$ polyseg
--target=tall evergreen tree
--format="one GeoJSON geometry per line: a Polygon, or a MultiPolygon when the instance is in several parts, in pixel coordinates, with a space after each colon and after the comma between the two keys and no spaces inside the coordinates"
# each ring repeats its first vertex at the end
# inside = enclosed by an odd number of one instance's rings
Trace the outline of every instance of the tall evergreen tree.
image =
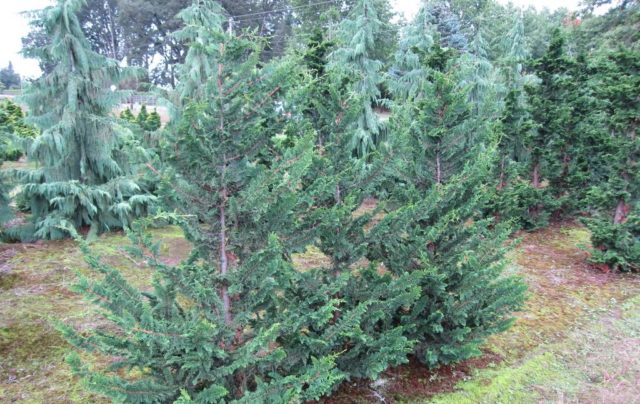
{"type": "Polygon", "coordinates": [[[358,0],[352,11],[350,17],[343,21],[340,32],[342,44],[332,55],[333,68],[343,70],[350,79],[351,98],[348,102],[358,105],[359,115],[352,139],[351,147],[355,155],[361,158],[365,158],[381,143],[384,132],[382,125],[373,108],[385,103],[381,96],[380,86],[383,81],[382,69],[384,65],[382,61],[373,58],[376,50],[375,36],[386,27],[379,18],[381,5],[373,0],[358,0]]]}
{"type": "Polygon", "coordinates": [[[462,51],[467,49],[469,42],[467,35],[464,31],[463,23],[456,12],[452,8],[451,2],[443,0],[423,0],[423,7],[429,19],[429,23],[433,25],[438,33],[438,37],[440,41],[440,45],[445,48],[453,48],[462,51]]]}
{"type": "Polygon", "coordinates": [[[484,115],[484,118],[491,118],[491,114],[495,112],[496,108],[497,86],[494,84],[496,80],[493,66],[488,59],[487,47],[482,34],[482,30],[478,27],[477,32],[470,46],[470,51],[467,55],[468,59],[464,67],[467,72],[462,73],[467,76],[464,84],[470,87],[468,99],[474,106],[474,111],[475,115],[480,116],[484,115]]]}
{"type": "Polygon", "coordinates": [[[536,126],[533,135],[527,143],[531,154],[530,167],[531,183],[534,189],[542,189],[545,179],[548,184],[545,192],[540,194],[542,197],[530,211],[531,216],[543,224],[549,214],[558,208],[566,198],[568,171],[572,157],[570,148],[573,134],[570,130],[571,106],[569,102],[572,80],[570,75],[572,62],[564,52],[565,41],[560,29],[555,29],[547,53],[542,57],[534,62],[534,71],[540,81],[537,85],[527,86],[531,115],[536,126]]]}
{"type": "MultiPolygon", "coordinates": [[[[396,185],[388,202],[389,212],[371,231],[368,255],[371,260],[381,260],[392,276],[404,276],[408,273],[417,276],[421,292],[419,300],[407,309],[396,312],[397,321],[409,328],[408,337],[417,341],[414,351],[419,360],[431,366],[457,361],[479,354],[478,346],[488,335],[503,330],[510,324],[509,313],[522,305],[524,287],[520,280],[501,275],[505,265],[505,243],[510,231],[503,225],[495,225],[491,219],[483,218],[483,212],[491,200],[489,175],[494,159],[494,147],[472,147],[470,141],[474,136],[464,129],[474,122],[467,87],[460,86],[454,73],[459,57],[454,49],[443,49],[437,37],[432,46],[419,45],[419,39],[407,40],[414,43],[408,56],[400,56],[397,60],[412,60],[416,69],[407,73],[398,93],[408,98],[398,97],[392,151],[398,155],[390,166],[396,185]]],[[[417,28],[408,30],[422,36],[421,19],[416,19],[417,28]]],[[[489,137],[479,137],[487,142],[489,137]]]]}
{"type": "Polygon", "coordinates": [[[175,174],[169,176],[179,212],[187,215],[186,234],[195,246],[193,256],[178,267],[167,267],[154,258],[151,262],[158,272],[154,293],[142,293],[128,286],[116,272],[94,260],[91,264],[107,276],[104,281],[82,283],[81,287],[88,296],[105,296],[104,305],[124,333],[106,336],[98,334],[85,338],[66,328],[67,335],[81,348],[91,348],[123,358],[119,365],[143,370],[144,377],[134,381],[87,372],[74,360],[76,370],[88,378],[96,389],[118,400],[134,400],[137,393],[149,401],[190,400],[205,402],[236,399],[247,402],[266,402],[317,399],[348,374],[335,366],[336,358],[364,341],[357,338],[368,304],[345,308],[340,292],[348,278],[340,277],[327,284],[312,271],[298,272],[287,257],[306,247],[309,241],[300,218],[311,202],[303,191],[314,157],[312,136],[285,137],[280,131],[277,93],[286,85],[290,72],[289,66],[274,65],[260,66],[260,48],[249,35],[235,36],[223,30],[221,8],[211,0],[200,0],[182,13],[186,26],[177,36],[191,44],[181,78],[182,117],[167,130],[171,135],[167,157],[175,174]]]}
{"type": "Polygon", "coordinates": [[[473,107],[469,100],[469,87],[462,85],[461,78],[456,69],[460,57],[454,49],[444,48],[437,41],[427,52],[415,47],[410,50],[411,56],[398,58],[408,60],[416,56],[419,61],[415,68],[407,71],[397,86],[399,98],[405,105],[399,109],[399,126],[405,128],[400,130],[414,134],[405,138],[413,144],[405,150],[413,157],[409,160],[415,165],[416,181],[428,185],[445,183],[453,176],[462,170],[476,139],[482,139],[482,135],[472,130],[474,124],[472,117],[473,107]],[[409,95],[404,100],[401,95],[409,95]]]}
{"type": "Polygon", "coordinates": [[[13,66],[12,62],[9,62],[6,68],[0,69],[0,83],[7,89],[12,89],[20,87],[21,81],[20,75],[15,72],[13,66]]]}
{"type": "Polygon", "coordinates": [[[326,263],[305,270],[301,279],[301,287],[308,302],[299,304],[301,312],[318,310],[316,306],[331,299],[339,302],[333,312],[330,326],[325,328],[314,325],[303,338],[291,340],[290,345],[295,357],[313,356],[322,357],[334,352],[342,352],[336,359],[337,368],[347,377],[376,377],[389,366],[406,362],[414,342],[406,337],[407,327],[394,323],[394,313],[411,304],[420,296],[414,275],[395,278],[378,272],[378,263],[366,261],[367,229],[371,227],[374,215],[363,207],[365,200],[383,182],[384,157],[370,160],[368,166],[370,170],[363,173],[359,161],[354,160],[350,145],[352,129],[359,118],[361,106],[347,102],[349,98],[348,82],[341,71],[327,68],[329,44],[319,35],[313,37],[299,67],[302,85],[294,93],[296,98],[284,102],[285,108],[292,108],[292,123],[296,129],[315,133],[318,151],[308,176],[304,179],[302,197],[307,207],[300,212],[299,238],[303,237],[313,243],[326,257],[326,263]],[[307,344],[308,338],[325,341],[323,344],[307,344]]]}
{"type": "Polygon", "coordinates": [[[504,107],[499,122],[499,129],[497,181],[497,190],[494,214],[498,217],[513,220],[518,228],[533,228],[537,226],[538,218],[532,218],[530,214],[530,207],[537,204],[543,197],[543,191],[533,186],[530,180],[530,152],[528,148],[532,133],[533,126],[528,109],[527,99],[524,89],[527,78],[525,68],[528,63],[528,51],[526,50],[523,12],[521,10],[517,15],[514,23],[504,43],[504,57],[500,62],[504,78],[506,94],[504,101],[504,107]]]}
{"type": "Polygon", "coordinates": [[[599,132],[599,138],[589,131],[591,148],[585,150],[597,163],[591,165],[591,187],[588,197],[590,203],[596,210],[595,217],[585,221],[592,232],[592,243],[595,248],[593,261],[613,269],[640,272],[640,180],[640,138],[638,134],[640,107],[637,91],[640,86],[640,52],[622,49],[610,54],[598,64],[594,78],[595,98],[604,101],[603,116],[604,129],[599,132]]]}
{"type": "Polygon", "coordinates": [[[149,114],[147,110],[147,106],[143,104],[136,118],[136,120],[139,126],[144,127],[145,124],[148,118],[149,114]]]}
{"type": "Polygon", "coordinates": [[[59,0],[57,4],[43,11],[43,24],[51,38],[51,44],[31,51],[47,59],[53,66],[52,71],[28,85],[22,98],[31,112],[30,120],[43,132],[30,147],[29,158],[41,163],[38,169],[24,173],[24,192],[30,203],[37,237],[57,239],[67,235],[65,228],[89,226],[91,234],[128,225],[133,217],[143,215],[154,198],[145,193],[136,182],[134,174],[135,168],[127,150],[128,133],[115,126],[109,116],[122,97],[120,93],[108,88],[131,74],[116,63],[91,51],[80,26],[77,14],[84,4],[84,0],[59,0]]]}

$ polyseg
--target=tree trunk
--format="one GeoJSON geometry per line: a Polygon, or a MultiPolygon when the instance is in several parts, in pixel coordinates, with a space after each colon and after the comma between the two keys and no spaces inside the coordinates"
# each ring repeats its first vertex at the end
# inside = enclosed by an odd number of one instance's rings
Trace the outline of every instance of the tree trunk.
{"type": "Polygon", "coordinates": [[[502,190],[506,185],[505,178],[505,160],[504,156],[501,160],[500,173],[500,178],[498,187],[498,191],[502,190]]]}
{"type": "MultiPolygon", "coordinates": [[[[222,187],[222,191],[220,207],[220,249],[219,254],[220,274],[224,277],[228,272],[228,265],[226,231],[226,213],[225,209],[228,198],[228,190],[225,177],[227,160],[223,155],[223,164],[221,176],[222,187]]],[[[220,62],[218,65],[218,77],[217,82],[218,96],[218,100],[220,104],[219,126],[220,134],[224,137],[225,123],[223,111],[223,103],[224,90],[222,76],[224,66],[220,62]]],[[[222,296],[224,320],[227,325],[232,324],[231,305],[228,289],[228,285],[224,284],[221,292],[222,296]]],[[[223,43],[221,46],[221,53],[225,52],[223,43]]]]}
{"type": "Polygon", "coordinates": [[[539,174],[540,168],[540,163],[536,162],[533,169],[533,173],[532,186],[537,189],[540,188],[540,172],[539,174]]]}
{"type": "Polygon", "coordinates": [[[624,199],[620,199],[618,205],[617,205],[614,217],[614,224],[624,224],[627,220],[627,216],[629,212],[629,207],[626,203],[624,199]]]}
{"type": "Polygon", "coordinates": [[[438,149],[436,152],[436,181],[437,185],[442,183],[442,179],[441,160],[440,152],[438,149]]]}
{"type": "MultiPolygon", "coordinates": [[[[223,200],[220,207],[220,235],[219,233],[220,241],[219,261],[220,265],[220,275],[225,276],[228,272],[228,263],[226,239],[226,216],[225,207],[227,196],[227,190],[225,185],[222,192],[223,200]]],[[[223,309],[225,324],[230,325],[232,321],[231,314],[231,304],[227,285],[225,284],[222,288],[221,295],[222,293],[223,309]]]]}

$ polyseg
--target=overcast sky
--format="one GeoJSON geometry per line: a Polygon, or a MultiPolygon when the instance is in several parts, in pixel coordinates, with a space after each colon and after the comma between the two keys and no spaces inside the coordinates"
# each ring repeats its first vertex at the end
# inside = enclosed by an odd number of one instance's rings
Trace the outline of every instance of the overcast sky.
{"type": "MultiPolygon", "coordinates": [[[[28,26],[26,21],[20,13],[26,10],[32,10],[42,8],[53,3],[53,0],[0,0],[0,37],[2,41],[0,48],[0,67],[5,67],[11,60],[16,71],[23,76],[32,77],[40,74],[37,61],[24,59],[19,54],[21,47],[21,38],[28,33],[28,26]]],[[[540,8],[546,7],[553,9],[560,7],[573,8],[577,7],[579,0],[511,0],[513,4],[525,6],[534,5],[540,8]]],[[[408,21],[415,14],[420,4],[420,0],[391,0],[397,9],[405,14],[408,21]]],[[[505,3],[509,2],[506,0],[498,0],[505,3]]]]}

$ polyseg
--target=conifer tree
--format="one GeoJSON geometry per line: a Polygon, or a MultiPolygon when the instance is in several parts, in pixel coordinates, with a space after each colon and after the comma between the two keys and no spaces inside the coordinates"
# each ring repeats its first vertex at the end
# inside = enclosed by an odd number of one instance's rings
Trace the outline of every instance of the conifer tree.
{"type": "Polygon", "coordinates": [[[469,100],[469,87],[463,86],[455,66],[459,59],[456,51],[450,48],[442,48],[437,40],[427,52],[414,48],[410,51],[419,59],[419,65],[414,69],[407,71],[405,80],[400,79],[397,89],[399,96],[408,95],[406,99],[398,98],[407,105],[399,110],[401,130],[414,134],[405,138],[413,144],[405,150],[412,155],[412,164],[416,164],[416,180],[427,185],[446,183],[449,178],[460,172],[467,160],[475,140],[483,136],[472,130],[474,123],[472,117],[473,107],[469,100]]]}
{"type": "MultiPolygon", "coordinates": [[[[11,187],[5,177],[4,173],[0,172],[0,230],[3,230],[4,224],[13,216],[10,204],[11,200],[9,194],[11,187]]],[[[8,145],[12,145],[12,135],[6,131],[0,130],[0,168],[4,162],[5,156],[8,154],[6,149],[8,145]]],[[[0,112],[0,117],[2,113],[0,112]]]]}
{"type": "Polygon", "coordinates": [[[379,19],[381,3],[370,0],[358,0],[353,9],[349,18],[343,21],[340,32],[342,44],[332,55],[332,67],[343,71],[350,81],[351,99],[346,102],[358,105],[358,117],[353,132],[351,148],[357,157],[364,158],[382,142],[384,132],[382,125],[373,108],[375,106],[383,105],[384,101],[381,97],[380,85],[383,81],[383,62],[374,58],[376,47],[375,37],[386,27],[379,19]]]}
{"type": "Polygon", "coordinates": [[[129,107],[125,108],[120,114],[120,118],[130,123],[134,123],[137,121],[136,118],[129,107]]]}
{"type": "Polygon", "coordinates": [[[422,7],[428,17],[428,21],[435,29],[438,34],[438,38],[440,42],[440,46],[444,48],[453,48],[459,51],[467,50],[469,43],[468,39],[464,31],[462,22],[457,14],[452,8],[451,2],[443,0],[422,0],[422,7]]]}
{"type": "Polygon", "coordinates": [[[21,138],[35,138],[38,134],[37,130],[32,126],[25,122],[26,117],[21,107],[10,100],[5,100],[0,105],[0,131],[4,131],[10,133],[12,133],[21,138]]]}
{"type": "Polygon", "coordinates": [[[294,119],[297,128],[307,127],[321,140],[317,141],[319,152],[305,181],[304,196],[308,208],[300,212],[302,233],[328,258],[326,264],[305,270],[301,283],[306,296],[305,301],[315,302],[313,306],[301,305],[302,314],[307,310],[316,311],[315,305],[331,299],[340,301],[332,315],[331,326],[324,329],[316,326],[310,327],[309,332],[303,339],[290,342],[296,356],[304,356],[305,352],[321,357],[333,352],[342,352],[336,359],[337,368],[347,377],[362,377],[375,378],[387,367],[405,362],[415,343],[405,336],[406,326],[394,323],[394,313],[411,304],[419,297],[415,274],[394,278],[378,272],[378,263],[365,260],[368,235],[366,229],[372,226],[374,213],[363,213],[362,203],[374,190],[380,189],[386,157],[380,153],[381,158],[369,160],[369,171],[363,173],[358,162],[353,159],[350,144],[353,125],[359,117],[360,105],[347,103],[348,93],[341,72],[327,68],[326,42],[321,42],[318,37],[312,39],[303,60],[306,84],[298,95],[304,108],[300,113],[302,120],[294,119]],[[305,340],[312,337],[325,343],[309,345],[305,340]],[[314,100],[309,99],[314,95],[321,96],[314,100]]]}
{"type": "MultiPolygon", "coordinates": [[[[604,101],[602,122],[605,128],[598,133],[588,132],[590,142],[584,141],[585,151],[596,163],[591,165],[592,174],[588,200],[596,211],[595,218],[585,220],[592,233],[592,243],[594,248],[592,260],[598,264],[605,265],[609,268],[626,271],[640,271],[640,202],[640,138],[638,134],[640,107],[637,91],[640,85],[640,53],[636,51],[621,49],[607,55],[605,59],[599,62],[593,78],[596,99],[604,101]]],[[[598,116],[592,109],[589,113],[598,116]]]]}
{"type": "Polygon", "coordinates": [[[161,118],[158,112],[154,109],[148,116],[145,122],[144,129],[148,131],[155,131],[161,128],[161,118]]]}
{"type": "Polygon", "coordinates": [[[327,33],[317,28],[310,37],[307,43],[307,48],[303,56],[300,65],[304,70],[299,77],[311,84],[305,87],[300,83],[299,87],[304,89],[296,98],[297,103],[302,105],[302,113],[307,123],[311,125],[316,134],[318,144],[322,146],[328,142],[333,134],[340,133],[345,134],[345,126],[352,121],[346,114],[349,110],[346,103],[348,97],[345,77],[339,72],[328,68],[328,59],[334,42],[327,38],[327,33]]]}
{"type": "MultiPolygon", "coordinates": [[[[174,174],[166,173],[166,189],[171,189],[188,238],[194,243],[193,256],[177,267],[165,266],[155,256],[149,260],[157,272],[153,291],[144,293],[128,285],[116,271],[92,258],[91,264],[106,276],[100,281],[85,281],[79,286],[85,294],[98,299],[122,332],[81,336],[66,327],[66,335],[80,348],[91,349],[120,358],[118,364],[105,375],[88,371],[77,359],[71,359],[75,369],[88,380],[94,389],[120,401],[172,402],[176,400],[202,402],[234,401],[253,402],[302,401],[321,397],[346,375],[334,366],[345,345],[336,344],[356,332],[364,306],[337,321],[333,318],[341,302],[336,293],[343,279],[328,286],[309,274],[296,271],[288,257],[308,244],[305,235],[297,232],[301,207],[310,201],[299,193],[314,157],[314,138],[304,135],[284,142],[282,134],[274,130],[282,116],[278,113],[276,97],[291,72],[288,66],[272,65],[260,66],[260,48],[247,32],[239,37],[223,30],[221,7],[211,0],[199,0],[181,14],[186,26],[176,36],[190,46],[180,78],[181,117],[168,129],[169,143],[166,156],[174,174]],[[142,377],[128,378],[111,372],[123,367],[141,370],[142,377]]],[[[148,250],[157,252],[146,237],[133,237],[148,250]]]]}
{"type": "MultiPolygon", "coordinates": [[[[368,256],[372,260],[381,260],[392,276],[417,276],[421,292],[418,301],[406,309],[396,312],[397,321],[411,329],[407,336],[417,342],[414,351],[419,360],[431,366],[458,361],[479,354],[478,346],[487,336],[505,329],[510,323],[510,312],[522,305],[524,286],[520,280],[501,275],[505,265],[505,243],[510,231],[503,225],[496,225],[482,215],[491,197],[489,175],[495,152],[492,146],[471,147],[468,142],[473,136],[463,129],[473,120],[467,88],[461,87],[452,73],[457,63],[456,50],[442,48],[437,37],[432,46],[420,45],[417,38],[405,40],[416,44],[408,49],[412,54],[400,56],[396,59],[413,61],[414,69],[405,71],[406,78],[398,88],[401,95],[410,95],[405,99],[398,97],[392,149],[397,155],[390,167],[396,185],[388,202],[389,212],[371,231],[368,256]]],[[[420,17],[410,31],[422,36],[420,17]]]]}
{"type": "Polygon", "coordinates": [[[479,117],[485,122],[493,118],[493,113],[497,110],[496,103],[497,90],[494,84],[495,80],[494,67],[488,59],[487,50],[487,45],[484,40],[481,28],[477,27],[477,32],[470,46],[470,52],[466,53],[467,59],[463,65],[463,69],[468,70],[462,73],[465,77],[463,84],[469,86],[469,90],[468,101],[474,105],[474,114],[479,117]]]}
{"type": "Polygon", "coordinates": [[[530,152],[528,148],[532,133],[533,126],[528,109],[527,98],[524,90],[526,81],[525,68],[528,62],[528,54],[525,43],[525,35],[523,19],[523,13],[520,11],[504,42],[505,56],[500,62],[504,78],[506,93],[503,110],[499,119],[498,166],[497,170],[496,201],[493,213],[499,218],[513,220],[517,227],[529,229],[537,227],[540,217],[532,218],[530,214],[531,206],[537,205],[544,196],[544,191],[534,187],[530,180],[530,152]]]}
{"type": "Polygon", "coordinates": [[[524,92],[525,74],[524,68],[528,58],[528,54],[525,44],[525,36],[523,18],[523,13],[520,11],[513,26],[508,35],[506,43],[507,52],[503,65],[507,92],[504,110],[502,116],[502,138],[499,145],[500,156],[500,187],[504,187],[507,173],[510,163],[521,165],[526,163],[528,158],[525,142],[531,124],[528,118],[526,99],[524,92]]]}
{"type": "Polygon", "coordinates": [[[127,152],[133,145],[126,145],[130,135],[116,126],[109,117],[113,108],[119,103],[122,94],[108,90],[110,86],[131,75],[130,71],[120,68],[116,62],[105,58],[92,51],[81,29],[77,14],[85,2],[81,0],[59,0],[56,5],[45,10],[43,24],[52,41],[43,48],[31,50],[31,54],[38,54],[52,63],[52,71],[26,87],[23,98],[31,114],[30,119],[42,132],[29,149],[29,158],[40,162],[40,168],[24,173],[24,192],[31,205],[36,237],[54,239],[64,237],[69,233],[64,228],[90,227],[90,234],[128,225],[133,217],[143,215],[154,198],[143,191],[135,181],[133,164],[127,152]]]}
{"type": "Polygon", "coordinates": [[[540,81],[537,85],[527,86],[531,116],[535,126],[533,134],[528,140],[528,146],[531,154],[530,165],[531,184],[534,189],[541,190],[545,179],[549,184],[543,192],[539,192],[540,198],[535,205],[530,207],[530,214],[533,220],[539,223],[545,223],[548,217],[567,200],[566,189],[566,181],[569,175],[569,164],[572,158],[570,147],[571,143],[570,119],[571,109],[569,102],[570,87],[572,82],[570,75],[572,62],[564,53],[564,37],[559,29],[555,29],[548,49],[545,55],[534,62],[533,69],[540,81]]]}
{"type": "Polygon", "coordinates": [[[137,123],[140,127],[144,128],[146,123],[149,116],[149,114],[147,110],[147,106],[143,104],[141,107],[141,109],[136,118],[137,123]]]}

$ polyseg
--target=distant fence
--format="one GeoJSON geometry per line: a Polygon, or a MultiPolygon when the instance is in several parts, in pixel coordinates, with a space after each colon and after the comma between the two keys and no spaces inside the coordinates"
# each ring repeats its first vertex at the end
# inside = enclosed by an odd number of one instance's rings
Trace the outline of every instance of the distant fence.
{"type": "Polygon", "coordinates": [[[133,105],[137,104],[144,105],[153,106],[157,104],[157,99],[158,97],[152,94],[148,93],[135,93],[123,100],[123,103],[133,105]]]}
{"type": "MultiPolygon", "coordinates": [[[[139,105],[156,106],[158,97],[150,93],[135,93],[130,96],[124,99],[122,104],[139,105]]],[[[8,98],[10,99],[15,97],[21,95],[21,89],[9,90],[4,90],[0,91],[0,98],[8,98]]]]}
{"type": "Polygon", "coordinates": [[[0,95],[1,95],[17,96],[21,94],[21,89],[4,89],[0,91],[0,95]]]}

